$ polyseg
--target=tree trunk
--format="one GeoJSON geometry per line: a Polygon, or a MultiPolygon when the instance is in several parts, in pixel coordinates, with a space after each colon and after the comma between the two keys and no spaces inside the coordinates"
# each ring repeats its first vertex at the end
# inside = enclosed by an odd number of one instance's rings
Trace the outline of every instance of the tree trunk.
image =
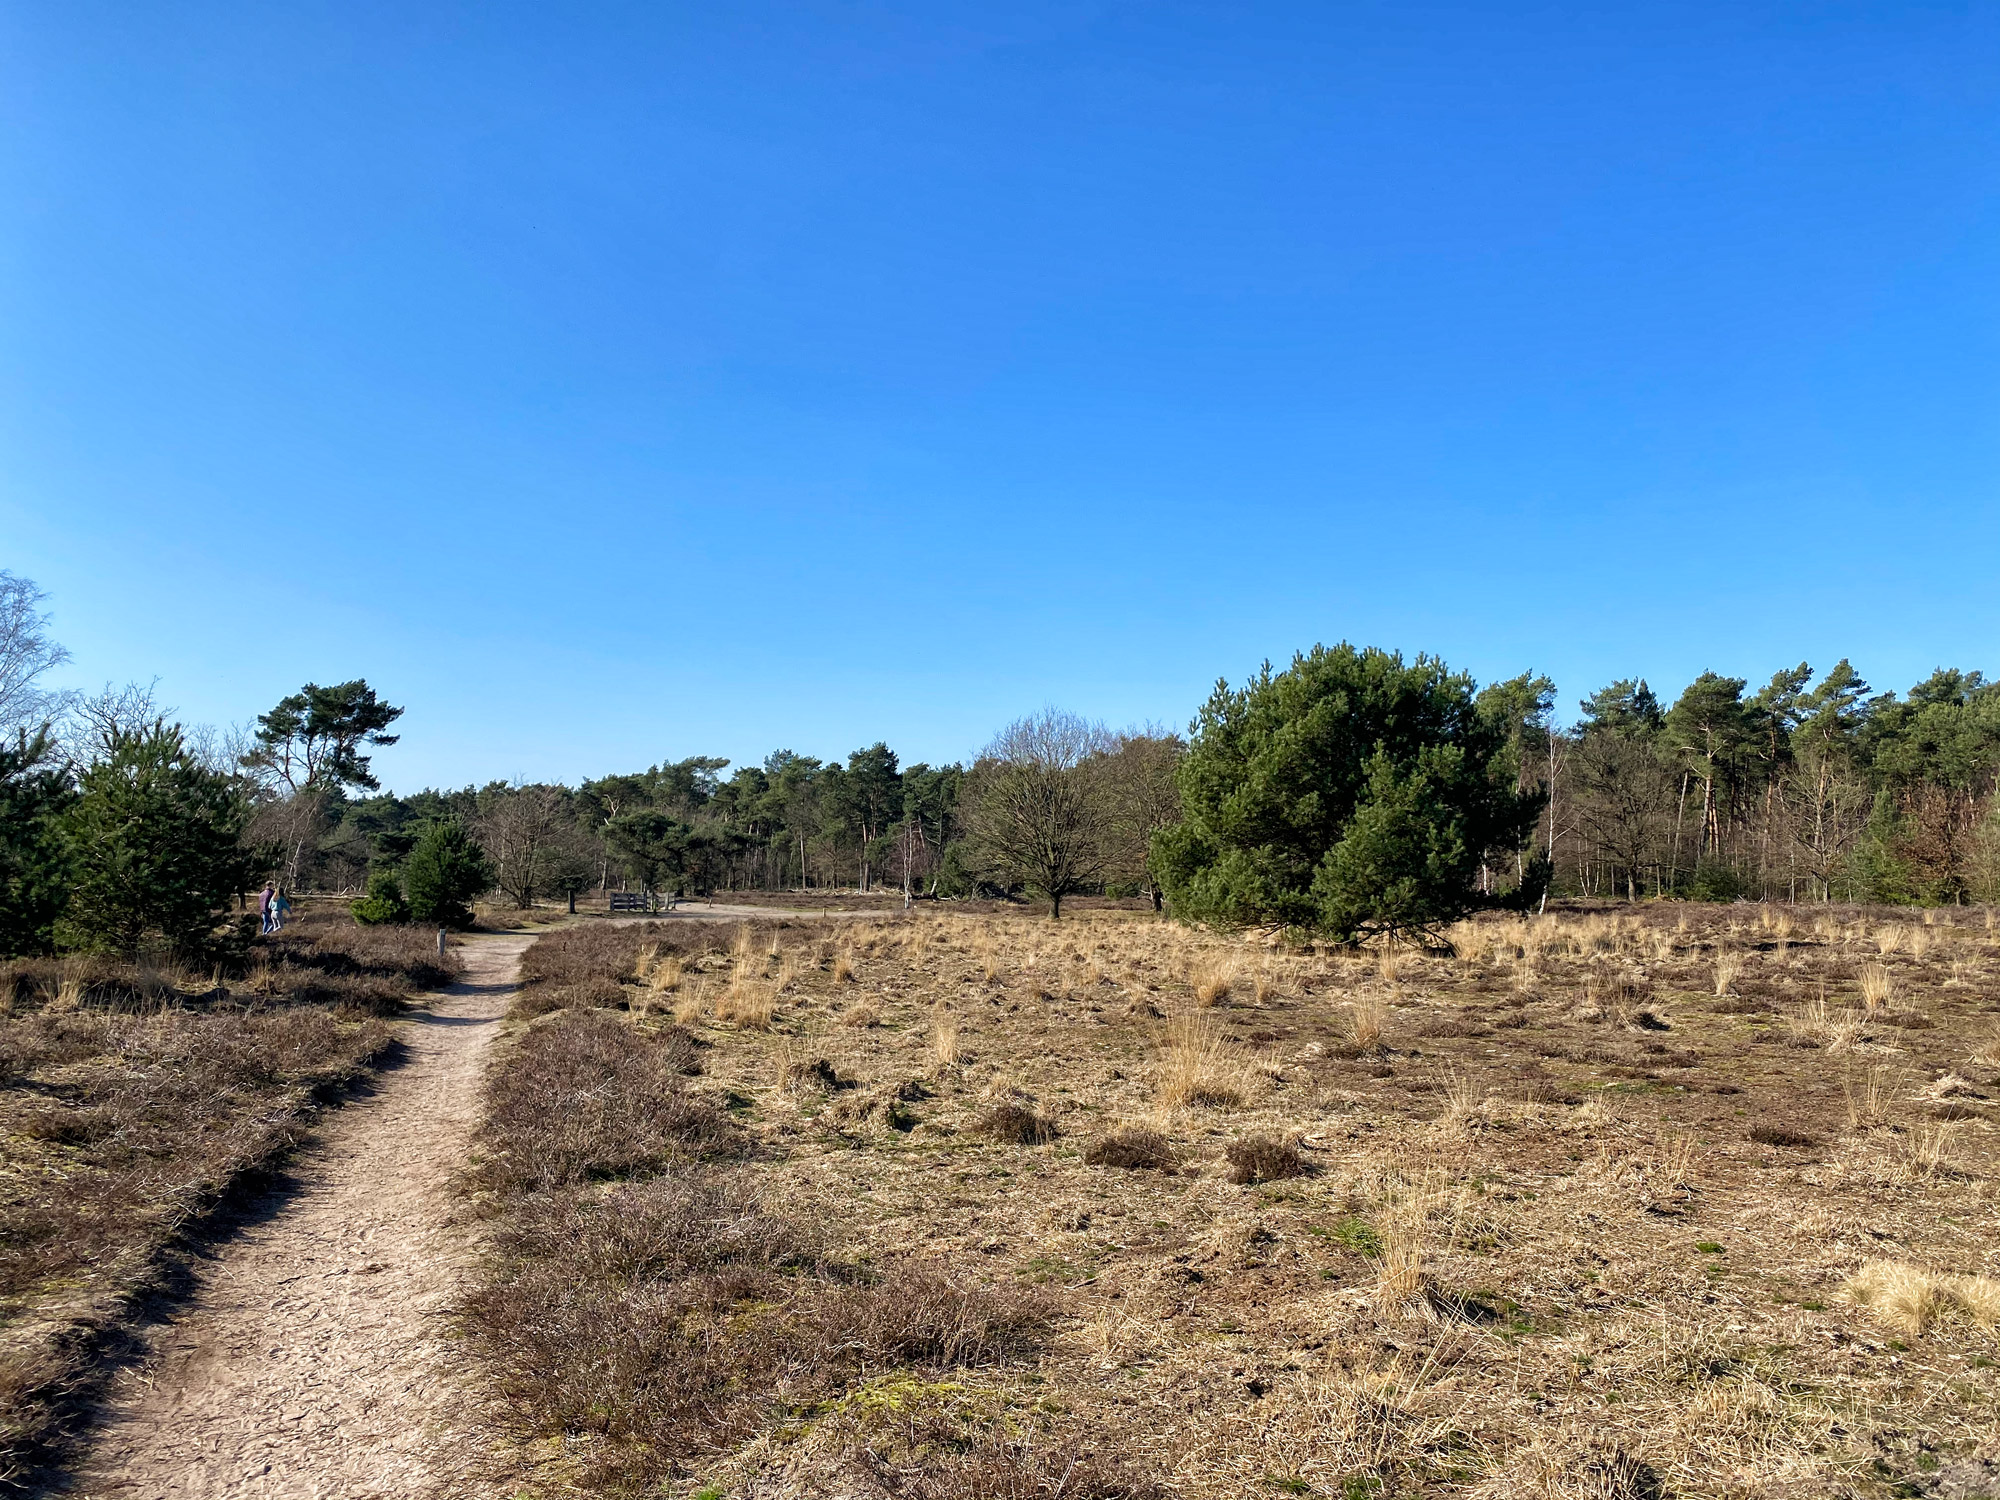
{"type": "Polygon", "coordinates": [[[1053,891],[1050,896],[1051,906],[1051,920],[1060,920],[1061,893],[1053,891]]]}

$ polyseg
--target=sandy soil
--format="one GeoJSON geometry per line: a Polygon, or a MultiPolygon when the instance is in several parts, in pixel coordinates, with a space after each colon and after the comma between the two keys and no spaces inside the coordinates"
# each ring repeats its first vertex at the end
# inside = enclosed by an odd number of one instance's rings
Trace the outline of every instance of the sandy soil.
{"type": "Polygon", "coordinates": [[[443,1323],[474,1245],[452,1214],[452,1185],[477,1118],[483,1064],[530,937],[467,940],[465,977],[402,1027],[409,1059],[382,1079],[375,1093],[332,1115],[295,1167],[293,1183],[220,1252],[190,1308],[153,1334],[153,1357],[114,1382],[93,1451],[71,1493],[131,1500],[197,1497],[403,1497],[450,1483],[470,1458],[458,1423],[453,1348],[443,1323]]]}

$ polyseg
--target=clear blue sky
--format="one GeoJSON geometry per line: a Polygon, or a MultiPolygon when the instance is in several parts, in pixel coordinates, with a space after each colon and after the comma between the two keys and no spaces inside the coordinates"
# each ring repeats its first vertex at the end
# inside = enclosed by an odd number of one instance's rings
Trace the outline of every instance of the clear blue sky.
{"type": "Polygon", "coordinates": [[[1941,662],[2000,669],[2000,11],[1990,5],[884,4],[164,4],[15,0],[0,11],[0,558],[50,589],[76,685],[149,677],[191,719],[242,721],[305,681],[365,676],[407,710],[405,742],[377,763],[393,786],[594,774],[692,754],[841,753],[882,736],[911,759],[964,756],[1008,718],[1052,702],[1111,720],[1185,720],[1213,682],[1322,639],[1431,651],[1487,680],[1532,667],[1556,676],[1565,702],[1627,673],[1670,693],[1706,667],[1744,676],[1849,655],[1873,683],[1903,688],[1941,662]]]}

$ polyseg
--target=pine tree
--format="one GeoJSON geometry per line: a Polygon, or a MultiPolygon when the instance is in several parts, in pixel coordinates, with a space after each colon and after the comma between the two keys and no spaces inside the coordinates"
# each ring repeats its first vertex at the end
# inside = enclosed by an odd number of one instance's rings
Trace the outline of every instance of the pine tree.
{"type": "Polygon", "coordinates": [[[54,762],[51,744],[45,732],[30,738],[23,732],[12,749],[0,745],[0,957],[49,952],[53,948],[55,923],[69,896],[70,852],[63,836],[61,816],[75,796],[67,777],[54,762]]]}
{"type": "Polygon", "coordinates": [[[417,838],[404,867],[404,884],[411,917],[416,921],[452,927],[467,927],[472,921],[471,900],[493,888],[495,874],[484,852],[458,818],[445,818],[429,823],[417,838]]]}
{"type": "Polygon", "coordinates": [[[138,731],[109,730],[101,757],[78,776],[78,795],[62,816],[75,874],[71,900],[55,931],[61,947],[133,955],[148,941],[161,941],[180,957],[198,959],[206,953],[221,909],[251,885],[260,859],[243,841],[251,810],[236,778],[210,769],[187,750],[179,727],[156,722],[138,731]]]}
{"type": "MultiPolygon", "coordinates": [[[[1505,727],[1476,709],[1471,679],[1426,656],[1406,664],[1399,654],[1344,645],[1297,656],[1288,670],[1274,674],[1268,665],[1241,691],[1220,683],[1199,717],[1179,774],[1186,821],[1155,836],[1154,856],[1175,915],[1217,925],[1269,924],[1319,930],[1350,943],[1371,936],[1428,935],[1479,906],[1500,902],[1476,890],[1475,879],[1487,853],[1521,849],[1540,815],[1542,794],[1516,790],[1505,727]]],[[[1539,869],[1509,899],[1532,900],[1545,876],[1539,869]]]]}

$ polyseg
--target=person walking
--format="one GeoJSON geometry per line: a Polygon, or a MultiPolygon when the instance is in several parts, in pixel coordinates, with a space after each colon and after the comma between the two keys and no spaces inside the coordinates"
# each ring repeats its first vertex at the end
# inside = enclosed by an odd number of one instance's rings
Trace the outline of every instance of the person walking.
{"type": "Polygon", "coordinates": [[[282,888],[277,888],[271,906],[271,920],[270,931],[275,932],[282,931],[285,920],[291,909],[291,903],[282,888]]]}
{"type": "Polygon", "coordinates": [[[262,933],[267,934],[272,931],[273,907],[277,892],[272,882],[268,882],[260,894],[259,902],[262,933]]]}

